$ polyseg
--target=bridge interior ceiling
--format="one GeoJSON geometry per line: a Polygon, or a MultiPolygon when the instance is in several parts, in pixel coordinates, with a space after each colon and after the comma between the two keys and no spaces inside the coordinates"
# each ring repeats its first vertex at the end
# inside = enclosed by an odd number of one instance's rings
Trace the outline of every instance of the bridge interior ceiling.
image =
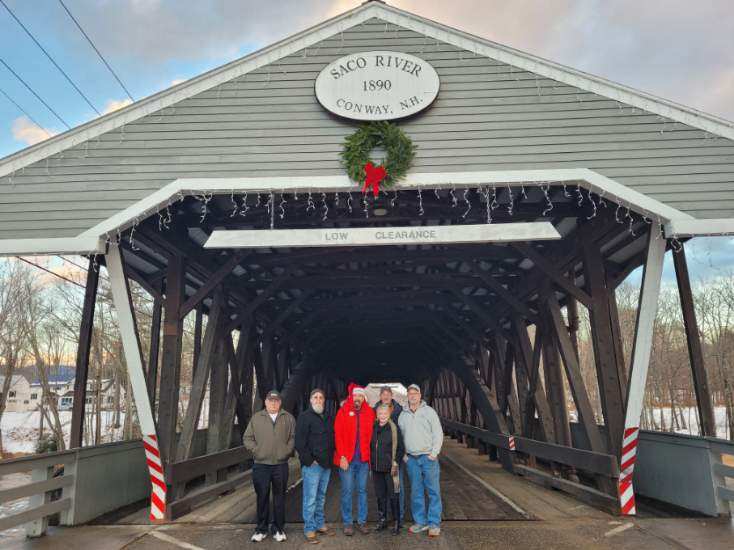
{"type": "Polygon", "coordinates": [[[642,215],[573,186],[551,185],[544,188],[507,187],[387,192],[375,199],[368,196],[366,208],[361,194],[305,193],[226,195],[201,198],[188,197],[169,206],[170,216],[165,210],[146,219],[123,234],[120,241],[129,277],[155,295],[163,296],[171,258],[184,258],[185,301],[208,313],[216,288],[207,288],[215,279],[224,298],[225,312],[233,329],[239,328],[245,316],[253,321],[247,326],[294,350],[317,371],[345,381],[399,380],[405,382],[428,379],[450,363],[470,355],[494,333],[510,335],[513,319],[533,324],[543,309],[541,298],[552,292],[563,306],[568,299],[587,300],[583,251],[590,247],[599,252],[608,285],[613,287],[644,261],[646,234],[657,227],[642,215]],[[488,223],[500,223],[547,220],[552,222],[563,238],[555,241],[492,244],[406,245],[367,247],[282,248],[211,250],[202,246],[214,229],[258,229],[423,226],[488,223]]]}

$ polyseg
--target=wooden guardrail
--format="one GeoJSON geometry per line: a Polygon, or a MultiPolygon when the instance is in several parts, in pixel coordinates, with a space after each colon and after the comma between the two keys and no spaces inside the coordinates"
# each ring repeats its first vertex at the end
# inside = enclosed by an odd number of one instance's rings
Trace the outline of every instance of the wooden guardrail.
{"type": "MultiPolygon", "coordinates": [[[[515,451],[534,456],[538,458],[573,467],[590,473],[597,474],[613,478],[619,478],[620,473],[616,457],[612,455],[564,446],[535,440],[514,435],[515,451]]],[[[505,449],[510,451],[509,436],[492,432],[466,424],[442,418],[443,425],[450,430],[461,432],[491,445],[505,449]]]]}
{"type": "Polygon", "coordinates": [[[721,501],[721,508],[720,512],[727,513],[734,517],[734,442],[713,438],[706,438],[711,452],[716,496],[721,501]]]}
{"type": "Polygon", "coordinates": [[[0,463],[0,478],[7,475],[30,472],[30,482],[11,488],[0,490],[0,505],[26,497],[30,497],[29,507],[16,513],[0,518],[0,531],[24,525],[28,536],[33,537],[43,535],[47,529],[49,517],[61,512],[61,524],[65,523],[64,513],[72,508],[73,498],[73,489],[77,456],[74,450],[6,460],[0,463]],[[62,490],[60,498],[52,501],[52,494],[60,489],[62,490]]]}
{"type": "MultiPolygon", "coordinates": [[[[232,466],[247,463],[251,458],[250,453],[242,445],[234,448],[193,458],[183,461],[172,463],[166,467],[166,480],[173,485],[182,485],[189,481],[205,476],[209,479],[216,479],[218,472],[224,471],[232,466]]],[[[184,515],[200,504],[232,489],[244,482],[250,472],[238,472],[197,489],[168,503],[166,511],[167,519],[172,520],[184,515]]]]}
{"type": "MultiPolygon", "coordinates": [[[[514,449],[511,448],[509,435],[497,433],[442,417],[441,420],[447,432],[461,433],[488,444],[508,451],[526,454],[536,458],[572,467],[615,482],[614,487],[620,474],[616,456],[539,441],[519,436],[513,436],[514,449]]],[[[584,502],[614,514],[619,514],[619,507],[616,496],[574,481],[555,476],[536,468],[514,462],[512,468],[515,474],[521,475],[533,482],[565,492],[584,502]]]]}

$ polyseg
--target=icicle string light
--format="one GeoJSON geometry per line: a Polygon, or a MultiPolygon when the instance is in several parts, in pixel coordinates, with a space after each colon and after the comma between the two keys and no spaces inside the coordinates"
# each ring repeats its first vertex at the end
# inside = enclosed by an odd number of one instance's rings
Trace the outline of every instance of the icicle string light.
{"type": "Polygon", "coordinates": [[[507,211],[509,216],[513,216],[514,214],[514,198],[511,186],[508,184],[507,186],[509,203],[508,201],[507,211]]]}
{"type": "Polygon", "coordinates": [[[279,207],[279,217],[282,221],[285,217],[285,207],[286,203],[285,194],[281,192],[279,207]]]}
{"type": "Polygon", "coordinates": [[[235,199],[234,194],[234,190],[231,190],[230,200],[233,208],[230,218],[237,216],[237,215],[239,211],[239,206],[235,199]]]}
{"type": "Polygon", "coordinates": [[[326,221],[328,219],[328,215],[329,209],[327,202],[327,198],[326,193],[321,192],[322,208],[322,221],[326,221]]]}
{"type": "Polygon", "coordinates": [[[553,210],[554,206],[550,198],[549,193],[549,186],[546,182],[546,184],[541,184],[540,187],[544,195],[545,199],[547,203],[546,207],[543,211],[541,215],[546,216],[553,210]]]}
{"type": "Polygon", "coordinates": [[[466,209],[464,213],[461,215],[462,219],[466,219],[467,216],[471,210],[471,203],[469,199],[470,188],[466,188],[464,191],[463,195],[463,199],[466,205],[466,209]]]}
{"type": "Polygon", "coordinates": [[[248,193],[244,191],[242,198],[241,208],[240,212],[240,216],[241,216],[245,217],[250,208],[248,204],[247,203],[248,193]]]}

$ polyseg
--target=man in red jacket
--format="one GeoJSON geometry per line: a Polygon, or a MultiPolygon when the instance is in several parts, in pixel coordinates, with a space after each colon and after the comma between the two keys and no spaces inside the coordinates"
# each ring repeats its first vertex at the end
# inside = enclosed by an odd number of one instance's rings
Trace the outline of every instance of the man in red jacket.
{"type": "Polygon", "coordinates": [[[348,387],[348,396],[336,415],[334,427],[335,441],[334,463],[340,468],[341,494],[341,511],[345,535],[352,536],[354,532],[352,514],[354,489],[356,484],[358,496],[357,528],[364,534],[370,533],[366,525],[367,517],[367,480],[369,471],[370,445],[375,417],[374,412],[368,405],[364,388],[351,383],[348,387]]]}

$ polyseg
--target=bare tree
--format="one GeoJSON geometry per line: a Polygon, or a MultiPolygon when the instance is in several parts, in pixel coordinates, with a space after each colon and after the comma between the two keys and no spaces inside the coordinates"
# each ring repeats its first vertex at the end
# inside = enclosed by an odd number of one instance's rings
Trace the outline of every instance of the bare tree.
{"type": "MultiPolygon", "coordinates": [[[[21,307],[23,266],[16,259],[10,259],[0,266],[0,362],[4,379],[0,394],[0,424],[5,410],[14,372],[18,368],[22,366],[24,360],[26,335],[23,326],[14,321],[14,317],[21,307]]],[[[0,458],[3,455],[2,433],[0,429],[0,458]]]]}

